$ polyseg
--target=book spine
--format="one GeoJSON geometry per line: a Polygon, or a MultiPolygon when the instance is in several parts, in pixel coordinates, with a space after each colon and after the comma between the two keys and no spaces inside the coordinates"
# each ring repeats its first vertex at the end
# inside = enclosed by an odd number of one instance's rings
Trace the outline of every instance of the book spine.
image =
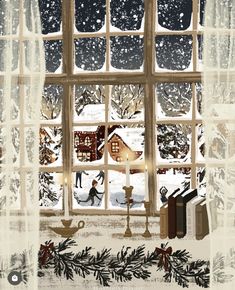
{"type": "Polygon", "coordinates": [[[172,239],[176,237],[176,203],[175,198],[172,198],[168,200],[168,235],[169,239],[172,239]]]}
{"type": "Polygon", "coordinates": [[[167,208],[163,208],[161,213],[161,210],[160,213],[160,238],[163,239],[167,238],[168,232],[168,212],[167,208]]]}
{"type": "Polygon", "coordinates": [[[199,240],[203,239],[204,235],[203,234],[203,218],[202,209],[199,205],[199,207],[196,207],[196,239],[199,240]]]}
{"type": "Polygon", "coordinates": [[[178,238],[180,238],[184,237],[185,233],[184,227],[185,229],[185,224],[184,209],[184,202],[181,201],[176,203],[176,221],[177,219],[176,226],[176,234],[178,238]]]}
{"type": "Polygon", "coordinates": [[[192,205],[190,204],[188,204],[186,208],[186,218],[187,230],[187,234],[189,237],[193,237],[194,236],[193,231],[193,222],[192,218],[193,220],[192,209],[192,205]]]}

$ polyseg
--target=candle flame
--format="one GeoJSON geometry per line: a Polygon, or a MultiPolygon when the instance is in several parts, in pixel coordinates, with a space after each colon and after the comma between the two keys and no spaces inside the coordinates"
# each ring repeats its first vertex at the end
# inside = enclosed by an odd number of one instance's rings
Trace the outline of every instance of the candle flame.
{"type": "Polygon", "coordinates": [[[127,158],[128,161],[128,152],[126,156],[127,158]]]}
{"type": "Polygon", "coordinates": [[[148,170],[148,166],[146,164],[145,166],[145,170],[147,171],[148,170]]]}
{"type": "Polygon", "coordinates": [[[64,183],[67,184],[67,178],[65,176],[64,183]]]}

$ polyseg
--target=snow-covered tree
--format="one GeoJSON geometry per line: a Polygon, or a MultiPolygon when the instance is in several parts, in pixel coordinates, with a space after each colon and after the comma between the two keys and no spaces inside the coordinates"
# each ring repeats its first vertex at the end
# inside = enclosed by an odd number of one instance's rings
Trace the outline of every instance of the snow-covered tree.
{"type": "Polygon", "coordinates": [[[138,114],[142,113],[144,109],[143,105],[144,101],[144,87],[141,85],[128,84],[130,85],[116,85],[112,87],[112,90],[111,105],[118,117],[118,118],[123,119],[130,119],[134,118],[138,116],[138,114]]]}
{"type": "Polygon", "coordinates": [[[190,146],[190,142],[189,135],[191,132],[190,126],[177,124],[171,125],[159,124],[157,128],[158,129],[157,138],[158,146],[161,158],[164,159],[184,159],[187,155],[189,151],[190,146]]]}
{"type": "Polygon", "coordinates": [[[41,206],[52,206],[56,205],[59,201],[60,195],[61,197],[61,192],[57,190],[56,191],[55,182],[53,176],[53,175],[47,172],[41,172],[39,175],[39,201],[41,206]]]}
{"type": "Polygon", "coordinates": [[[104,103],[105,97],[105,95],[104,86],[98,85],[89,85],[87,86],[76,86],[75,93],[75,110],[77,115],[79,116],[83,110],[86,105],[91,104],[100,104],[104,103]]]}
{"type": "Polygon", "coordinates": [[[62,101],[63,87],[59,85],[48,85],[44,87],[44,92],[42,97],[41,108],[41,118],[45,120],[49,120],[56,119],[59,115],[61,112],[62,105],[62,101]]]}
{"type": "Polygon", "coordinates": [[[158,83],[156,89],[157,100],[160,105],[161,110],[165,117],[178,117],[186,115],[190,111],[192,96],[192,91],[191,84],[187,83],[158,83]]]}

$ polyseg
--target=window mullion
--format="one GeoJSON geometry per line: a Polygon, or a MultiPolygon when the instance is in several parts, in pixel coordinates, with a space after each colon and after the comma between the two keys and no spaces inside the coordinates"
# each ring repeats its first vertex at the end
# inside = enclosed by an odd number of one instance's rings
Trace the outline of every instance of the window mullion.
{"type": "Polygon", "coordinates": [[[145,1],[145,17],[144,40],[144,72],[146,81],[145,90],[145,97],[144,102],[145,106],[145,160],[148,167],[149,176],[148,174],[149,194],[149,199],[151,202],[151,212],[155,211],[156,207],[156,188],[155,165],[155,152],[154,131],[155,124],[154,111],[154,84],[152,81],[153,68],[154,60],[154,32],[155,28],[154,21],[154,8],[153,10],[155,0],[145,1]]]}

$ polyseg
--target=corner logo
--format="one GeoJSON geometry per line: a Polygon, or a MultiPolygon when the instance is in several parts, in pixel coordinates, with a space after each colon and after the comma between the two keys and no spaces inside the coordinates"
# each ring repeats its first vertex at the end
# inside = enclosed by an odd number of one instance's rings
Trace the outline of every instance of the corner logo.
{"type": "Polygon", "coordinates": [[[21,283],[22,279],[20,272],[14,271],[13,271],[9,273],[8,278],[8,282],[12,285],[19,285],[21,283]]]}

